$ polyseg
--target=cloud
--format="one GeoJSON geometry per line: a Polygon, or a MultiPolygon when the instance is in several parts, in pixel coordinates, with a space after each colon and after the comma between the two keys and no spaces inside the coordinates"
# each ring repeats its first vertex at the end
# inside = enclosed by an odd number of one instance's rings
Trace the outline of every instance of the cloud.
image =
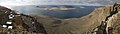
{"type": "Polygon", "coordinates": [[[36,4],[45,5],[49,4],[47,5],[54,4],[52,5],[57,4],[70,4],[79,3],[79,0],[0,0],[0,4],[5,5],[32,5],[36,4]]]}
{"type": "Polygon", "coordinates": [[[94,4],[99,5],[101,4],[98,3],[90,4],[86,2],[80,3],[83,1],[77,0],[0,0],[0,5],[7,6],[11,5],[9,6],[15,6],[28,5],[96,5],[94,4]]]}

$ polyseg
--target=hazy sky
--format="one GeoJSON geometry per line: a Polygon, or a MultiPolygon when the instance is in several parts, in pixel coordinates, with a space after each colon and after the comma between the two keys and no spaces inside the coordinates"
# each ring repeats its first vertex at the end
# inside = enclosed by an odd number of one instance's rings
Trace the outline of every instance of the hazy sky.
{"type": "Polygon", "coordinates": [[[93,4],[87,2],[91,2],[93,0],[0,0],[0,5],[8,7],[11,6],[16,6],[29,5],[79,5],[92,6],[104,6],[98,2],[99,3],[91,3],[93,4]]]}
{"type": "Polygon", "coordinates": [[[62,4],[79,4],[79,1],[81,0],[0,0],[0,5],[32,5],[36,4],[43,5],[49,5],[54,4],[52,5],[56,4],[54,5],[59,4],[57,5],[62,4]]]}

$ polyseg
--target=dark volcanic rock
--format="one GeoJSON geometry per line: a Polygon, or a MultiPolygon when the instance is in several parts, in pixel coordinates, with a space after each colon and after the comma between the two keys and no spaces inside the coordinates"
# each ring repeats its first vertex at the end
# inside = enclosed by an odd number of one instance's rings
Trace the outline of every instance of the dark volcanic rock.
{"type": "Polygon", "coordinates": [[[13,10],[9,9],[5,7],[0,6],[0,33],[13,34],[47,34],[47,33],[44,28],[42,24],[38,22],[37,22],[36,18],[35,18],[31,16],[22,14],[18,14],[13,10]],[[11,24],[6,23],[8,22],[11,22],[11,24]],[[4,25],[8,26],[6,27],[2,25],[4,25]],[[11,26],[13,27],[8,27],[11,26]]]}

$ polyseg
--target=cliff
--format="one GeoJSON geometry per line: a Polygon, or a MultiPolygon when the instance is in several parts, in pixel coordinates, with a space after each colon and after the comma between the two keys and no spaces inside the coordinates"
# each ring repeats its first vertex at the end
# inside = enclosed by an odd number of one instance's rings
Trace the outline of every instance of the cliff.
{"type": "Polygon", "coordinates": [[[37,22],[36,18],[33,17],[28,15],[21,14],[17,14],[16,11],[12,10],[2,6],[0,6],[0,34],[47,34],[47,33],[44,28],[42,24],[38,22],[37,22]]]}

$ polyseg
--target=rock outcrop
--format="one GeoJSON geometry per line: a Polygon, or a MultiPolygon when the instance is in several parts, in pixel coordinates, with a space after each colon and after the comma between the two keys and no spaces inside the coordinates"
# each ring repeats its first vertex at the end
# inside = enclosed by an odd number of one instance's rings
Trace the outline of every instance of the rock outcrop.
{"type": "Polygon", "coordinates": [[[118,3],[114,4],[113,6],[110,6],[112,7],[108,9],[111,9],[109,11],[110,15],[109,15],[105,18],[106,19],[102,21],[101,24],[102,25],[100,25],[96,28],[92,30],[94,31],[90,33],[94,34],[92,33],[97,34],[119,34],[118,30],[119,31],[118,29],[120,28],[113,25],[115,25],[119,26],[120,25],[116,25],[119,24],[119,18],[118,18],[120,15],[119,16],[120,12],[119,13],[120,9],[120,4],[116,4],[118,3]],[[115,24],[116,22],[117,24],[115,24]]]}
{"type": "Polygon", "coordinates": [[[31,16],[22,14],[18,14],[13,10],[0,6],[0,34],[47,34],[47,33],[44,28],[43,24],[40,23],[36,20],[37,19],[31,16]]]}

